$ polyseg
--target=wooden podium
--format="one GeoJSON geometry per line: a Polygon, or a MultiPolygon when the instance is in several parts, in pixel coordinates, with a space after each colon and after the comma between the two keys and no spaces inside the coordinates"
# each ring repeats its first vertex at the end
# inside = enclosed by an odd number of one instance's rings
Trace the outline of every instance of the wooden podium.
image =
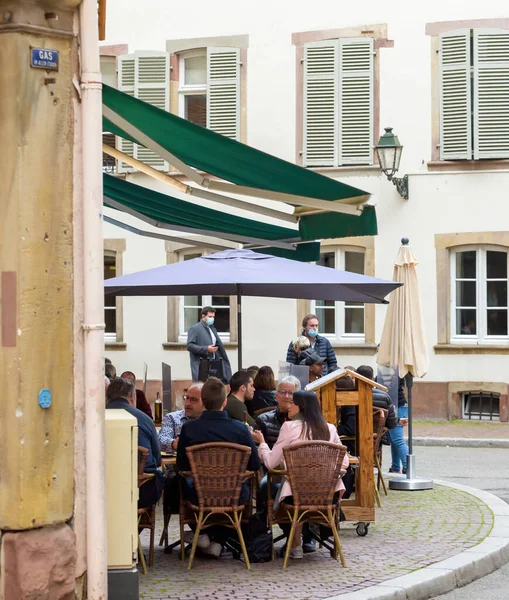
{"type": "MultiPolygon", "coordinates": [[[[373,418],[372,391],[374,387],[387,391],[385,387],[350,370],[337,370],[307,385],[306,390],[315,392],[321,405],[322,413],[328,423],[337,424],[337,407],[346,406],[358,406],[356,422],[356,447],[359,460],[359,466],[355,471],[355,497],[341,501],[341,507],[347,520],[363,525],[375,521],[373,434],[373,418]],[[355,390],[336,390],[336,380],[349,375],[357,385],[355,390]]],[[[367,532],[367,526],[363,529],[358,527],[357,533],[364,536],[367,532]]]]}

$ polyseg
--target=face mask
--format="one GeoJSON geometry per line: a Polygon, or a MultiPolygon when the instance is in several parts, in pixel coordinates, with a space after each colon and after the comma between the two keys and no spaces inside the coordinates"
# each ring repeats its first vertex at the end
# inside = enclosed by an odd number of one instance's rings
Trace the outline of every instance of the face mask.
{"type": "Polygon", "coordinates": [[[214,318],[208,317],[210,318],[207,318],[206,322],[209,327],[213,325],[214,323],[214,318]]]}
{"type": "Polygon", "coordinates": [[[313,329],[309,329],[307,333],[310,337],[316,337],[318,334],[318,330],[313,329]]]}

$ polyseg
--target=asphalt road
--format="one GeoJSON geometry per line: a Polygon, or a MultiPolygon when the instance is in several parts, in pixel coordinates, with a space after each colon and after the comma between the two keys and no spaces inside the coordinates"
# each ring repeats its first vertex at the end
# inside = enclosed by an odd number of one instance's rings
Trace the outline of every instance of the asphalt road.
{"type": "MultiPolygon", "coordinates": [[[[509,503],[509,450],[493,448],[477,448],[473,449],[450,447],[414,447],[417,464],[417,475],[450,481],[488,491],[509,503]]],[[[507,600],[509,596],[509,564],[491,574],[469,585],[439,597],[435,600],[471,600],[481,598],[485,600],[507,600]]],[[[384,466],[389,459],[390,452],[384,451],[384,466]]]]}

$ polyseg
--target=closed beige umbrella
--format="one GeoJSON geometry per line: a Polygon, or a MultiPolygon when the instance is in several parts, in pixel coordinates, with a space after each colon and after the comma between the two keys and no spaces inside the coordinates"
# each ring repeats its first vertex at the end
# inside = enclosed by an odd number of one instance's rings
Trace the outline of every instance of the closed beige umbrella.
{"type": "Polygon", "coordinates": [[[396,258],[393,276],[394,281],[400,282],[404,285],[392,292],[380,343],[377,359],[379,365],[397,367],[399,377],[405,377],[408,393],[408,438],[409,454],[407,458],[407,477],[392,479],[389,484],[391,489],[404,490],[423,490],[432,489],[434,481],[416,477],[415,470],[415,458],[413,454],[412,425],[412,390],[414,377],[423,377],[428,370],[429,362],[425,341],[417,273],[417,260],[408,244],[408,239],[404,237],[396,258]]]}
{"type": "Polygon", "coordinates": [[[400,282],[404,285],[392,292],[378,352],[377,364],[394,367],[398,367],[399,376],[404,377],[408,372],[414,377],[422,377],[426,374],[429,364],[428,355],[424,335],[417,272],[416,268],[417,260],[408,244],[408,240],[404,238],[396,258],[393,276],[394,281],[400,282]]]}

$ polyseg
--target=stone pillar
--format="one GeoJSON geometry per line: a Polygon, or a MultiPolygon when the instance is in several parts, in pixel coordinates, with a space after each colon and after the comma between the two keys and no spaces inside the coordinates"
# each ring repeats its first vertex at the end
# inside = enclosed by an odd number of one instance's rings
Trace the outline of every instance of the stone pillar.
{"type": "Polygon", "coordinates": [[[0,0],[0,142],[2,146],[2,174],[0,185],[0,378],[2,382],[2,416],[0,420],[0,520],[1,544],[0,599],[19,600],[30,597],[45,600],[75,600],[76,536],[74,530],[74,389],[73,385],[75,325],[74,314],[73,253],[74,249],[73,210],[75,183],[73,178],[76,112],[78,93],[73,81],[78,81],[77,9],[81,0],[0,0]],[[44,69],[30,66],[33,49],[57,51],[38,58],[49,61],[44,69]],[[58,67],[54,64],[58,52],[58,67]]]}

